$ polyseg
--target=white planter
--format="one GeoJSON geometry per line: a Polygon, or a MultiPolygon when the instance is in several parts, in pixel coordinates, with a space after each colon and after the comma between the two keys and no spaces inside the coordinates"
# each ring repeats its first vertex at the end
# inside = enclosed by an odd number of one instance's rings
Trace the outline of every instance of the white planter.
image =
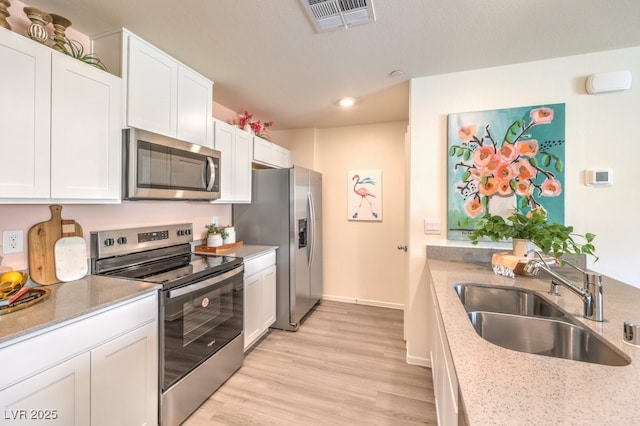
{"type": "Polygon", "coordinates": [[[227,237],[223,239],[223,244],[231,244],[236,242],[236,235],[234,227],[229,227],[225,228],[227,235],[227,237]]]}
{"type": "Polygon", "coordinates": [[[208,234],[207,239],[207,246],[210,247],[218,247],[220,246],[224,243],[220,234],[208,234]]]}

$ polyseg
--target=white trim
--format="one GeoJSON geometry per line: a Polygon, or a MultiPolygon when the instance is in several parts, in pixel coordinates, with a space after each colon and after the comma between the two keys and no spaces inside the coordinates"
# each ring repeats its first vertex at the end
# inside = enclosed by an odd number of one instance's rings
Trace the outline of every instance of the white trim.
{"type": "Polygon", "coordinates": [[[404,309],[404,305],[400,303],[395,303],[380,301],[370,300],[366,300],[354,298],[349,298],[341,296],[327,295],[326,294],[322,296],[323,300],[335,301],[340,302],[358,304],[379,307],[402,310],[404,309]]]}
{"type": "Polygon", "coordinates": [[[431,361],[430,359],[426,358],[418,357],[414,357],[407,354],[406,359],[407,364],[423,366],[428,368],[432,368],[431,361]]]}

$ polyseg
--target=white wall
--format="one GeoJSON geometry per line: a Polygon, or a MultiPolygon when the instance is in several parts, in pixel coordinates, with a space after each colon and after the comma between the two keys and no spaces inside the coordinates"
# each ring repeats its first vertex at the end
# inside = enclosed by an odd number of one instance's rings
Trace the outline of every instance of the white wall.
{"type": "Polygon", "coordinates": [[[323,176],[323,224],[324,298],[400,309],[404,307],[405,297],[404,253],[396,249],[397,244],[404,244],[404,204],[405,170],[404,147],[407,122],[392,122],[371,125],[353,126],[319,129],[302,129],[272,132],[274,142],[291,149],[294,164],[320,171],[323,176]],[[355,222],[347,220],[347,194],[351,187],[347,185],[347,172],[356,169],[382,169],[383,187],[383,222],[355,222]]]}
{"type": "MultiPolygon", "coordinates": [[[[205,230],[205,225],[212,222],[213,216],[217,216],[221,225],[232,224],[231,205],[214,205],[205,202],[167,201],[123,201],[122,204],[94,205],[63,205],[62,212],[62,219],[74,219],[83,228],[83,236],[89,248],[89,242],[90,232],[104,230],[146,226],[162,225],[176,223],[193,223],[194,240],[200,240],[205,230]]],[[[24,205],[16,204],[4,205],[0,204],[0,231],[11,230],[23,230],[25,250],[21,253],[9,254],[3,254],[2,266],[10,266],[14,269],[21,270],[28,268],[27,234],[29,229],[37,223],[48,221],[51,217],[49,205],[45,204],[31,205],[24,205]]]]}
{"type": "Polygon", "coordinates": [[[566,212],[565,223],[574,226],[577,233],[591,232],[596,234],[595,244],[600,260],[589,267],[604,274],[636,286],[640,287],[640,266],[635,248],[640,232],[636,224],[639,189],[635,161],[640,155],[640,142],[635,131],[640,111],[640,89],[637,82],[631,91],[587,96],[584,86],[586,78],[591,73],[622,70],[630,70],[637,81],[640,77],[640,47],[626,49],[415,79],[411,81],[410,124],[411,129],[410,250],[411,261],[409,286],[410,308],[407,335],[409,357],[427,358],[426,316],[427,294],[424,267],[426,245],[462,245],[446,240],[446,232],[439,236],[428,236],[423,234],[423,218],[439,217],[445,230],[447,209],[446,196],[446,122],[448,113],[494,109],[550,103],[566,103],[566,212]],[[586,187],[583,183],[583,169],[610,166],[614,171],[614,186],[607,188],[586,187]]]}

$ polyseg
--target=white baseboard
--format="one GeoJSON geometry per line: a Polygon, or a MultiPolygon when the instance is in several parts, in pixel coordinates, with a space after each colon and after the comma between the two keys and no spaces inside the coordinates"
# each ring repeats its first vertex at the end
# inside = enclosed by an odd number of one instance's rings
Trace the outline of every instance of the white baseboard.
{"type": "Polygon", "coordinates": [[[413,365],[417,365],[425,367],[430,368],[432,367],[431,362],[431,360],[427,358],[418,357],[414,357],[407,354],[406,358],[406,362],[409,364],[413,365]]]}
{"type": "Polygon", "coordinates": [[[381,307],[401,310],[405,309],[403,304],[387,302],[378,301],[361,299],[353,298],[349,298],[341,296],[323,295],[322,298],[324,300],[334,301],[346,303],[360,304],[370,306],[381,307]]]}

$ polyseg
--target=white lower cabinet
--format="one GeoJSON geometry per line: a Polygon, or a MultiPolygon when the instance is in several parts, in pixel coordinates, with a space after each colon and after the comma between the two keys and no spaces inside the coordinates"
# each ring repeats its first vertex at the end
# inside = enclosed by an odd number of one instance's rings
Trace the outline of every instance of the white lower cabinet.
{"type": "Polygon", "coordinates": [[[90,354],[87,352],[55,365],[16,384],[0,391],[0,406],[4,409],[2,420],[9,424],[34,424],[41,423],[49,425],[90,425],[90,417],[91,397],[90,390],[90,354]]]}
{"type": "Polygon", "coordinates": [[[429,330],[431,358],[434,390],[438,425],[446,426],[453,425],[458,425],[458,386],[456,374],[454,368],[446,335],[434,292],[433,286],[431,286],[431,304],[429,312],[429,330]]]}
{"type": "Polygon", "coordinates": [[[275,250],[268,253],[245,261],[244,292],[244,351],[248,350],[255,342],[267,332],[269,327],[275,322],[276,316],[276,279],[275,250]]]}
{"type": "Polygon", "coordinates": [[[28,337],[0,349],[0,364],[11,366],[0,378],[0,409],[5,414],[0,420],[8,424],[95,425],[156,425],[158,421],[158,346],[157,295],[153,294],[79,320],[73,320],[32,337],[28,337]]]}
{"type": "Polygon", "coordinates": [[[157,404],[158,390],[156,378],[158,376],[157,363],[148,361],[157,355],[157,323],[150,323],[127,334],[102,345],[91,351],[91,426],[102,425],[108,426],[116,424],[129,425],[152,425],[157,417],[157,404]],[[123,409],[114,410],[115,406],[123,409]]]}

